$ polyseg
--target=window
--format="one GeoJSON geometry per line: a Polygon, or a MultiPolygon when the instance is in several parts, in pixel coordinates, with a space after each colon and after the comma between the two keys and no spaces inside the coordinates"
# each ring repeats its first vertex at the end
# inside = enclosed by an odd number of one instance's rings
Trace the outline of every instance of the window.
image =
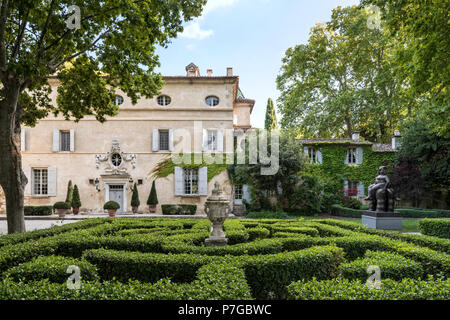
{"type": "Polygon", "coordinates": [[[348,164],[356,164],[357,162],[357,149],[355,148],[350,148],[349,147],[347,156],[348,158],[348,164]]]}
{"type": "Polygon", "coordinates": [[[217,106],[219,103],[219,98],[218,98],[214,96],[210,96],[206,98],[206,101],[205,99],[207,105],[212,106],[217,106]]]}
{"type": "Polygon", "coordinates": [[[168,151],[169,149],[169,131],[167,130],[159,130],[159,150],[168,151]]]}
{"type": "Polygon", "coordinates": [[[198,186],[198,169],[184,169],[184,194],[189,195],[195,195],[199,193],[198,186]]]}
{"type": "Polygon", "coordinates": [[[358,181],[354,180],[348,180],[347,183],[347,188],[345,191],[345,195],[348,196],[352,197],[357,195],[358,193],[358,181]]]}
{"type": "Polygon", "coordinates": [[[48,169],[34,169],[33,167],[32,172],[32,191],[33,195],[47,195],[48,193],[48,169]]]}
{"type": "Polygon", "coordinates": [[[157,97],[157,103],[162,106],[166,106],[170,104],[171,102],[171,98],[168,96],[164,95],[157,97]]]}
{"type": "Polygon", "coordinates": [[[115,98],[115,105],[118,106],[122,104],[123,104],[124,100],[122,96],[118,95],[116,95],[115,98]]]}
{"type": "Polygon", "coordinates": [[[243,186],[241,185],[235,185],[235,189],[234,198],[237,200],[242,200],[243,198],[243,186]]]}
{"type": "Polygon", "coordinates": [[[70,151],[70,131],[60,131],[60,151],[70,151]]]}
{"type": "Polygon", "coordinates": [[[312,163],[318,163],[318,158],[317,151],[315,149],[308,147],[308,156],[312,163]]]}
{"type": "Polygon", "coordinates": [[[207,133],[207,150],[214,151],[215,151],[219,148],[217,148],[218,144],[217,143],[217,131],[215,130],[208,130],[207,133]]]}
{"type": "Polygon", "coordinates": [[[122,162],[122,158],[120,154],[116,153],[111,156],[111,163],[112,163],[114,167],[118,167],[120,166],[122,162]]]}

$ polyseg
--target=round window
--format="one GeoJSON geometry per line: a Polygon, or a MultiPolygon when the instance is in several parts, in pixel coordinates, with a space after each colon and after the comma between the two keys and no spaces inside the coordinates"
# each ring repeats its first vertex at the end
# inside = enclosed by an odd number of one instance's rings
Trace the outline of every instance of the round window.
{"type": "Polygon", "coordinates": [[[116,153],[111,156],[111,161],[114,167],[118,167],[120,166],[122,162],[122,158],[121,155],[116,153]]]}
{"type": "Polygon", "coordinates": [[[116,95],[115,98],[115,105],[118,105],[116,106],[123,104],[124,100],[122,96],[118,95],[116,95]]]}
{"type": "Polygon", "coordinates": [[[162,106],[166,106],[170,104],[171,102],[171,98],[168,96],[164,95],[157,97],[157,103],[162,106]]]}
{"type": "Polygon", "coordinates": [[[205,101],[207,105],[212,106],[217,106],[219,103],[219,98],[218,98],[214,96],[211,96],[207,97],[205,101]]]}

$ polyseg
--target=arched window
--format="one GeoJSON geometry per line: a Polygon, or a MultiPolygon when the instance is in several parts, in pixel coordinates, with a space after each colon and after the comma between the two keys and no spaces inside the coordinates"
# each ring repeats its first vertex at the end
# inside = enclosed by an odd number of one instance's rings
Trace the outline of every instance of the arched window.
{"type": "Polygon", "coordinates": [[[219,98],[215,96],[208,96],[205,100],[206,104],[210,106],[217,106],[219,103],[219,98]]]}
{"type": "Polygon", "coordinates": [[[117,106],[123,104],[124,100],[122,96],[118,95],[116,95],[115,98],[115,105],[117,106]]]}
{"type": "Polygon", "coordinates": [[[171,99],[170,97],[165,95],[162,95],[157,98],[157,103],[162,106],[166,106],[170,104],[171,103],[171,99]]]}

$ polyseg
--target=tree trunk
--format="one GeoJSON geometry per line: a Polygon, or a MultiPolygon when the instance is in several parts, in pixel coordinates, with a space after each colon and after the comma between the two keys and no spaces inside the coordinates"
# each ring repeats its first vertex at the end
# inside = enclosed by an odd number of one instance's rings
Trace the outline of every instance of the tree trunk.
{"type": "Polygon", "coordinates": [[[9,85],[4,90],[4,99],[0,101],[0,184],[2,187],[5,195],[7,216],[8,233],[25,232],[24,211],[24,187],[28,182],[26,177],[22,170],[21,152],[20,143],[21,129],[20,124],[23,111],[18,104],[18,99],[20,90],[19,86],[9,85]]]}

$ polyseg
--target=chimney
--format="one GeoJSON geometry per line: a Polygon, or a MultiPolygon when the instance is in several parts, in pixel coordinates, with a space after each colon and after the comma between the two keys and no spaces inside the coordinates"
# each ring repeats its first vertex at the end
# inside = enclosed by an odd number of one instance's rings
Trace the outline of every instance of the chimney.
{"type": "Polygon", "coordinates": [[[213,70],[211,69],[207,69],[207,76],[210,77],[212,76],[213,72],[213,70]]]}
{"type": "Polygon", "coordinates": [[[227,70],[227,77],[232,77],[233,75],[233,68],[232,67],[228,67],[227,70]]]}
{"type": "Polygon", "coordinates": [[[187,66],[186,67],[187,77],[199,77],[200,75],[200,71],[198,67],[193,63],[191,63],[187,66]]]}
{"type": "Polygon", "coordinates": [[[399,131],[394,131],[394,135],[392,137],[392,148],[394,151],[398,151],[401,145],[401,135],[399,131]]]}
{"type": "Polygon", "coordinates": [[[352,136],[352,140],[356,140],[355,141],[359,140],[360,137],[360,133],[357,131],[353,133],[352,136]]]}

